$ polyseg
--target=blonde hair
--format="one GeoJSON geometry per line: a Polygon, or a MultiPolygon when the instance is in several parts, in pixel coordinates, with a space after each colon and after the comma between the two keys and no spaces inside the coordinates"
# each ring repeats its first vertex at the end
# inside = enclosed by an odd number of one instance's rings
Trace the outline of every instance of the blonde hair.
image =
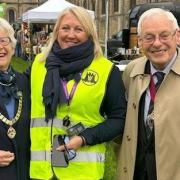
{"type": "Polygon", "coordinates": [[[8,37],[10,38],[12,46],[14,49],[16,47],[16,43],[17,41],[14,36],[15,33],[13,28],[9,23],[9,22],[2,18],[0,18],[0,29],[7,33],[8,37]]]}
{"type": "Polygon", "coordinates": [[[75,16],[82,25],[89,38],[94,42],[94,56],[95,58],[102,55],[102,50],[99,42],[97,33],[96,28],[94,21],[89,12],[85,9],[81,7],[72,7],[64,9],[58,18],[53,31],[51,37],[47,46],[42,53],[42,57],[41,61],[47,60],[46,59],[47,57],[52,48],[53,45],[58,36],[59,27],[62,20],[62,19],[66,14],[71,13],[75,16]]]}
{"type": "Polygon", "coordinates": [[[171,23],[172,21],[173,29],[174,30],[179,29],[179,27],[177,21],[177,20],[173,14],[167,10],[166,10],[159,8],[154,8],[150,9],[144,12],[140,17],[139,22],[138,20],[138,25],[137,29],[139,37],[141,35],[142,27],[141,27],[144,20],[147,18],[155,16],[163,16],[167,17],[167,18],[171,23]]]}

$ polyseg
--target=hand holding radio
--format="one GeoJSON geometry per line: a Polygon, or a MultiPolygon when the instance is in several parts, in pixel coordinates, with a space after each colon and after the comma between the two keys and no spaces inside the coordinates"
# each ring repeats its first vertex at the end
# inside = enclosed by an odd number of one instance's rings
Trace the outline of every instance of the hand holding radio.
{"type": "Polygon", "coordinates": [[[52,162],[53,166],[57,166],[66,167],[68,166],[68,162],[74,158],[75,158],[76,154],[75,150],[76,150],[82,146],[85,145],[85,139],[81,136],[78,135],[85,129],[82,123],[77,123],[77,124],[67,129],[67,135],[64,136],[60,135],[55,136],[54,140],[55,140],[54,142],[58,141],[58,143],[54,143],[55,145],[55,146],[53,145],[52,162]],[[59,161],[58,159],[57,157],[59,157],[59,161]],[[59,155],[59,156],[57,155],[58,153],[59,155]],[[60,157],[61,154],[61,159],[60,157]],[[62,156],[63,155],[65,156],[62,156]],[[62,158],[63,157],[65,158],[62,158]]]}
{"type": "MultiPolygon", "coordinates": [[[[73,136],[66,145],[67,149],[71,149],[69,150],[73,149],[76,150],[81,147],[84,143],[82,137],[80,136],[73,136]]],[[[65,149],[65,146],[62,145],[58,147],[57,150],[62,151],[66,150],[65,149]]]]}

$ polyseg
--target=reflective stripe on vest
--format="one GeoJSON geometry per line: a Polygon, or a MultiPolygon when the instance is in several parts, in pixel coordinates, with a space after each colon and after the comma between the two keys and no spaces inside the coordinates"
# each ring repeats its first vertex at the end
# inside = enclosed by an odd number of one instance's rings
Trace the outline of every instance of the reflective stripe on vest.
{"type": "MultiPolygon", "coordinates": [[[[42,127],[51,127],[52,125],[52,120],[49,120],[48,123],[45,121],[45,118],[32,118],[31,121],[31,126],[30,126],[31,128],[42,127]]],[[[62,129],[66,129],[63,125],[63,121],[61,119],[55,118],[53,120],[53,127],[62,129]]],[[[76,124],[78,123],[72,122],[71,121],[71,125],[67,128],[69,128],[75,125],[76,124]]],[[[86,128],[88,128],[88,126],[83,126],[86,128]]]]}
{"type": "MultiPolygon", "coordinates": [[[[88,152],[83,152],[79,151],[81,152],[76,152],[76,157],[72,160],[70,161],[73,162],[104,162],[105,158],[105,157],[104,153],[88,152]]],[[[32,151],[31,154],[31,160],[36,161],[44,161],[44,160],[52,162],[51,161],[51,151],[32,151]]]]}

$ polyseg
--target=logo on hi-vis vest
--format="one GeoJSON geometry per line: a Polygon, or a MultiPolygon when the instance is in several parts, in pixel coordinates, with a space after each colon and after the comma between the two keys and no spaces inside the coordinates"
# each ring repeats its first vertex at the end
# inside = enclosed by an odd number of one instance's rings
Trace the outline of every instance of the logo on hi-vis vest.
{"type": "Polygon", "coordinates": [[[99,78],[97,73],[95,71],[89,70],[84,74],[83,75],[82,80],[84,84],[89,85],[89,86],[93,85],[97,83],[98,79],[99,78]]]}

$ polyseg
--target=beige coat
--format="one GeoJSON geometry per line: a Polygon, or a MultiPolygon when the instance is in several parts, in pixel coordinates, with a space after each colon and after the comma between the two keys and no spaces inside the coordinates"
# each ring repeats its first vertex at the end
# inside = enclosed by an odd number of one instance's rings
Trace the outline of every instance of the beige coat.
{"type": "MultiPolygon", "coordinates": [[[[155,146],[157,175],[157,180],[180,180],[180,55],[178,55],[177,61],[176,61],[168,75],[164,79],[156,95],[154,107],[155,146]]],[[[144,74],[144,70],[147,60],[144,56],[130,63],[123,74],[123,79],[124,81],[128,99],[128,109],[124,133],[121,147],[120,152],[118,168],[118,180],[133,180],[134,169],[135,165],[136,151],[137,142],[138,126],[138,116],[139,102],[141,97],[143,93],[148,87],[150,80],[150,75],[144,74]]]]}

